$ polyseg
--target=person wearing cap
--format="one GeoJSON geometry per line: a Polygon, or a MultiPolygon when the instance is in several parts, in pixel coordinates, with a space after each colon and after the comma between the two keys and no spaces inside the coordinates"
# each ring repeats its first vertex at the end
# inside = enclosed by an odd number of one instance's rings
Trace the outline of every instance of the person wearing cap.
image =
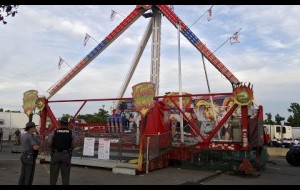
{"type": "Polygon", "coordinates": [[[65,185],[69,185],[69,184],[71,165],[72,150],[75,146],[75,141],[76,143],[75,136],[69,128],[68,130],[68,118],[63,116],[60,120],[60,128],[53,131],[50,135],[47,141],[50,148],[52,149],[50,165],[50,185],[56,185],[59,174],[59,170],[61,172],[62,184],[65,185]]]}
{"type": "Polygon", "coordinates": [[[28,122],[26,125],[25,129],[26,133],[22,135],[21,136],[21,147],[22,153],[20,158],[22,166],[21,168],[21,172],[18,184],[21,185],[32,185],[35,171],[36,160],[36,156],[35,152],[39,150],[40,144],[40,142],[35,138],[34,133],[36,133],[36,126],[34,122],[28,122]]]}
{"type": "Polygon", "coordinates": [[[1,127],[0,130],[0,152],[2,151],[2,147],[3,139],[2,141],[3,135],[3,131],[1,127]]]}
{"type": "Polygon", "coordinates": [[[0,129],[0,142],[2,140],[3,136],[3,131],[1,127],[0,129]]]}
{"type": "Polygon", "coordinates": [[[16,135],[15,136],[15,143],[13,144],[18,145],[20,144],[20,141],[21,133],[19,129],[17,129],[12,136],[16,135]]]}

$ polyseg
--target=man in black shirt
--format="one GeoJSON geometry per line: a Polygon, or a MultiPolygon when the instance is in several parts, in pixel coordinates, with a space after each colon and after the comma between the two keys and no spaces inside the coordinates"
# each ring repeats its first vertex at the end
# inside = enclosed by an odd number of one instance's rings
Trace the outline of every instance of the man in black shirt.
{"type": "Polygon", "coordinates": [[[63,116],[60,120],[60,128],[53,131],[50,135],[48,139],[48,144],[52,150],[51,156],[50,167],[50,185],[56,185],[59,173],[60,169],[61,171],[62,183],[64,185],[69,185],[69,184],[71,165],[72,149],[74,148],[75,144],[75,136],[72,132],[72,131],[68,129],[68,118],[63,116]]]}

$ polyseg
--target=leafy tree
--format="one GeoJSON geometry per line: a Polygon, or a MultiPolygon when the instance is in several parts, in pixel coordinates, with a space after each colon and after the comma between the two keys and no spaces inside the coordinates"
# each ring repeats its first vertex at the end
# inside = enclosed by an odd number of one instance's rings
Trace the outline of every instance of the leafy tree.
{"type": "Polygon", "coordinates": [[[108,111],[103,110],[105,109],[100,108],[98,112],[99,113],[90,114],[80,115],[80,114],[76,117],[79,119],[84,119],[87,123],[96,124],[105,124],[107,121],[107,119],[109,115],[108,116],[108,111]]]}
{"type": "Polygon", "coordinates": [[[0,108],[0,112],[3,112],[5,110],[2,108],[0,108]]]}
{"type": "Polygon", "coordinates": [[[299,127],[300,125],[300,105],[297,103],[291,103],[290,108],[287,109],[289,113],[290,112],[294,114],[293,115],[289,116],[287,120],[287,124],[286,122],[285,125],[289,125],[293,127],[299,127]]]}
{"type": "Polygon", "coordinates": [[[285,117],[281,117],[278,113],[276,116],[275,114],[275,122],[277,125],[281,125],[281,121],[284,121],[285,119],[285,117]]]}
{"type": "Polygon", "coordinates": [[[63,114],[62,117],[67,117],[69,119],[73,117],[69,114],[63,114]]]}
{"type": "Polygon", "coordinates": [[[99,109],[99,112],[98,112],[100,120],[100,123],[103,124],[107,122],[107,118],[109,117],[108,111],[106,111],[103,109],[99,109]]]}
{"type": "Polygon", "coordinates": [[[0,5],[0,21],[4,22],[3,23],[3,24],[7,24],[8,23],[4,20],[4,16],[6,17],[11,16],[13,17],[17,14],[15,13],[19,13],[17,11],[18,5],[0,5]],[[6,16],[3,14],[6,13],[6,16]]]}
{"type": "Polygon", "coordinates": [[[265,113],[265,114],[267,117],[268,118],[264,120],[264,124],[268,124],[273,125],[276,123],[273,121],[272,120],[272,114],[270,113],[265,113]]]}

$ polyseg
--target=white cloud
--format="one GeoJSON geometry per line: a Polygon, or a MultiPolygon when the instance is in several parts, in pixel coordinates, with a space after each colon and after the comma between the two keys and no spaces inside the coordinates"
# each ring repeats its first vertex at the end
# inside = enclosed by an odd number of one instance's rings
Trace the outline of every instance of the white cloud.
{"type": "MultiPolygon", "coordinates": [[[[298,76],[300,72],[300,35],[296,26],[300,26],[300,6],[242,5],[214,5],[213,10],[213,20],[208,22],[205,15],[199,18],[211,5],[174,5],[175,12],[188,26],[192,25],[191,29],[198,38],[212,51],[220,47],[214,54],[240,81],[253,83],[254,87],[255,98],[264,105],[264,111],[282,115],[287,118],[287,109],[292,102],[300,102],[298,85],[300,80],[298,76]],[[232,45],[228,42],[221,46],[230,36],[241,28],[240,43],[232,45]]],[[[0,59],[0,108],[22,111],[22,94],[29,89],[37,89],[41,95],[47,95],[47,90],[70,70],[66,63],[73,67],[77,64],[123,20],[123,16],[127,16],[135,7],[134,5],[119,6],[115,5],[91,5],[83,6],[73,5],[63,6],[51,5],[44,6],[20,5],[17,16],[8,20],[9,24],[0,26],[1,30],[0,43],[1,50],[0,59]],[[90,39],[87,46],[83,46],[83,40],[86,32],[95,39],[90,39]],[[59,71],[57,67],[59,55],[66,61],[59,71]],[[121,13],[115,17],[114,21],[110,21],[111,9],[121,13]]],[[[137,21],[57,93],[52,99],[111,98],[116,97],[129,69],[149,20],[141,16],[137,21]]],[[[166,18],[162,16],[160,64],[160,92],[173,91],[178,91],[178,31],[166,18]]],[[[208,93],[201,55],[192,44],[181,35],[180,42],[183,90],[192,93],[208,93]]],[[[148,43],[126,91],[125,96],[130,96],[132,86],[137,83],[150,80],[151,46],[152,37],[148,43]]],[[[212,92],[231,92],[231,86],[227,79],[218,72],[215,67],[205,60],[211,89],[212,92]]],[[[83,111],[96,112],[101,103],[96,103],[83,111]]],[[[54,111],[57,115],[62,114],[63,106],[55,105],[52,110],[60,108],[54,111]]],[[[68,105],[67,111],[73,112],[78,106],[68,105]]],[[[105,108],[109,108],[108,102],[105,108]]]]}

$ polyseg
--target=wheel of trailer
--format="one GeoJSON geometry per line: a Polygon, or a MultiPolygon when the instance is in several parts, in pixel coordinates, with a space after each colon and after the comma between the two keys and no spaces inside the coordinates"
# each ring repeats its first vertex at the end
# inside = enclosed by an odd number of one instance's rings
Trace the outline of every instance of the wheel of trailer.
{"type": "Polygon", "coordinates": [[[292,156],[293,156],[293,154],[290,149],[286,154],[286,159],[289,164],[293,166],[295,166],[295,163],[292,156]]]}
{"type": "Polygon", "coordinates": [[[295,152],[294,151],[291,155],[292,161],[293,159],[294,166],[300,166],[300,161],[299,154],[298,154],[295,152]]]}

